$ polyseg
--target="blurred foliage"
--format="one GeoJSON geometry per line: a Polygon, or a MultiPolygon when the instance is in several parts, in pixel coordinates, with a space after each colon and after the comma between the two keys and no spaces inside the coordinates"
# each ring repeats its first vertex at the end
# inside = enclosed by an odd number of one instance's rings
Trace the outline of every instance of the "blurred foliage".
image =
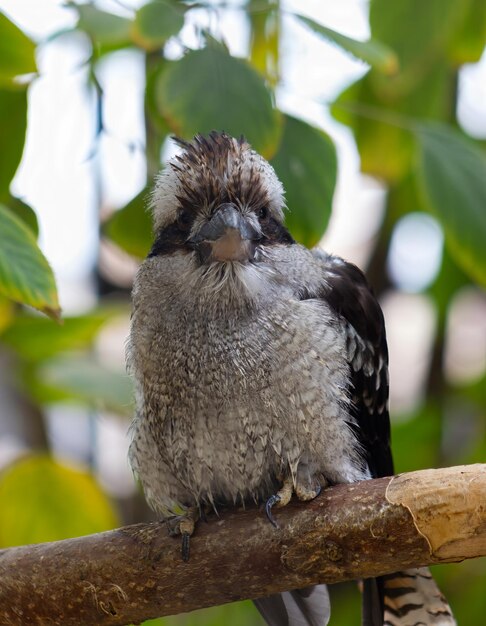
{"type": "Polygon", "coordinates": [[[142,48],[148,51],[159,50],[170,37],[178,34],[184,24],[184,8],[171,1],[158,0],[154,2],[149,2],[143,6],[136,12],[134,21],[131,30],[134,41],[142,48]]]}
{"type": "Polygon", "coordinates": [[[298,119],[285,115],[283,134],[278,150],[272,159],[271,163],[280,179],[286,181],[286,199],[289,209],[286,216],[286,223],[295,238],[310,247],[317,244],[327,225],[331,213],[315,211],[315,207],[324,201],[327,206],[331,206],[337,173],[337,160],[334,145],[328,135],[321,130],[310,126],[298,119]]]}
{"type": "Polygon", "coordinates": [[[108,309],[77,317],[64,318],[62,325],[54,325],[44,318],[19,314],[5,331],[2,337],[2,342],[16,352],[27,363],[39,363],[61,352],[79,350],[92,343],[103,323],[107,321],[113,312],[108,309]]]}
{"type": "Polygon", "coordinates": [[[317,34],[335,44],[352,55],[368,64],[373,68],[387,75],[394,75],[398,70],[398,60],[396,54],[391,48],[376,40],[369,40],[364,42],[355,40],[318,23],[311,19],[301,15],[297,15],[298,19],[317,34]]]}
{"type": "Polygon", "coordinates": [[[119,522],[118,517],[92,476],[84,472],[61,464],[44,455],[33,455],[13,463],[0,477],[0,502],[8,502],[8,506],[1,506],[0,511],[0,547],[48,541],[53,541],[111,529],[119,522]]]}
{"type": "Polygon", "coordinates": [[[10,86],[2,88],[0,83],[0,119],[5,121],[8,120],[8,124],[2,124],[0,128],[0,140],[2,147],[2,151],[0,157],[0,201],[4,201],[8,194],[10,182],[13,177],[18,166],[22,155],[27,123],[27,97],[26,90],[14,88],[10,86]]]}
{"type": "Polygon", "coordinates": [[[35,237],[32,231],[25,222],[4,206],[0,205],[0,292],[12,299],[40,309],[47,314],[56,318],[59,314],[59,307],[55,282],[52,271],[47,261],[37,245],[35,237]]]}
{"type": "Polygon", "coordinates": [[[208,36],[204,49],[188,52],[181,60],[165,64],[157,80],[157,100],[159,113],[173,132],[179,136],[192,137],[198,132],[208,133],[215,128],[221,128],[238,137],[242,134],[241,129],[246,129],[244,134],[258,152],[270,158],[275,152],[280,134],[280,117],[272,106],[272,98],[260,75],[244,61],[231,56],[224,46],[208,36]]]}
{"type": "Polygon", "coordinates": [[[445,126],[425,124],[419,127],[417,134],[420,150],[419,175],[427,205],[438,214],[445,232],[450,251],[464,270],[479,283],[486,287],[486,249],[484,236],[486,232],[486,187],[484,179],[486,171],[486,159],[483,152],[471,145],[445,126]]]}
{"type": "Polygon", "coordinates": [[[143,626],[200,626],[204,625],[217,626],[259,626],[264,624],[253,604],[249,601],[245,601],[196,611],[186,614],[165,618],[144,621],[143,626]]]}
{"type": "Polygon", "coordinates": [[[35,379],[28,377],[29,388],[33,396],[38,402],[46,404],[63,401],[69,401],[85,405],[97,410],[112,412],[129,417],[133,414],[133,393],[132,382],[127,373],[109,369],[91,355],[62,355],[42,363],[35,373],[35,379]]]}
{"type": "Polygon", "coordinates": [[[16,76],[36,72],[36,67],[34,54],[35,48],[34,43],[15,25],[4,15],[0,13],[0,85],[5,85],[11,88],[13,87],[13,80],[16,76]]]}
{"type": "Polygon", "coordinates": [[[142,258],[147,254],[151,246],[153,237],[152,232],[152,220],[147,205],[149,194],[149,187],[144,189],[123,208],[115,212],[109,220],[104,226],[104,232],[110,239],[127,252],[135,257],[142,258]]]}
{"type": "MultiPolygon", "coordinates": [[[[444,335],[451,302],[464,286],[486,284],[486,171],[484,147],[459,129],[456,117],[458,72],[462,64],[478,62],[486,42],[486,3],[482,0],[370,0],[371,37],[360,42],[300,14],[293,18],[315,34],[368,64],[369,71],[340,94],[330,108],[334,117],[352,130],[359,151],[362,171],[382,180],[388,188],[386,212],[369,267],[370,279],[380,293],[390,284],[384,268],[391,237],[399,219],[412,211],[431,211],[440,222],[446,241],[441,270],[427,293],[436,308],[439,322],[434,344],[434,357],[423,402],[417,412],[393,423],[393,447],[397,471],[485,459],[486,379],[455,387],[445,379],[442,363],[444,335]]],[[[225,10],[224,3],[154,0],[131,13],[113,14],[92,3],[67,2],[79,18],[73,31],[83,33],[91,46],[89,81],[102,111],[103,93],[96,79],[100,59],[120,49],[137,49],[145,55],[146,87],[144,106],[146,134],[147,188],[101,224],[102,236],[136,258],[143,258],[150,248],[152,235],[146,197],[168,136],[173,133],[189,139],[194,133],[223,129],[238,136],[244,134],[273,164],[286,189],[289,228],[298,240],[310,246],[319,241],[329,221],[337,174],[336,152],[332,139],[319,128],[278,110],[276,92],[285,71],[281,52],[283,11],[279,0],[247,0],[236,8],[249,27],[248,58],[237,58],[228,51],[226,33],[194,26],[199,44],[176,60],[167,51],[166,42],[181,42],[181,31],[196,10],[213,15],[225,10]]],[[[105,307],[86,315],[64,319],[62,326],[25,310],[24,304],[56,317],[59,309],[53,274],[36,242],[38,229],[35,211],[10,193],[10,184],[22,157],[27,123],[27,92],[36,79],[35,44],[0,12],[0,343],[0,356],[5,355],[18,394],[27,401],[33,422],[48,406],[67,401],[95,409],[107,409],[123,416],[131,413],[131,387],[126,375],[100,362],[95,347],[100,329],[121,311],[105,307]]],[[[0,546],[13,545],[95,532],[121,523],[105,493],[89,473],[70,468],[49,456],[47,435],[39,441],[40,454],[27,454],[0,472],[0,546]]],[[[441,566],[435,572],[462,625],[482,624],[486,608],[484,592],[485,562],[478,560],[459,566],[441,566]]],[[[262,623],[251,603],[239,603],[146,623],[156,625],[245,625],[262,623]]],[[[333,587],[333,624],[356,624],[360,597],[354,585],[333,587]]]]}

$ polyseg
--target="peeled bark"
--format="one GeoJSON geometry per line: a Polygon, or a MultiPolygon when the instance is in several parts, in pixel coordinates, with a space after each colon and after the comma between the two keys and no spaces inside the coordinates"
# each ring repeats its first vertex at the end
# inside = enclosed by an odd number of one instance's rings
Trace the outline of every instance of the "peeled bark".
{"type": "Polygon", "coordinates": [[[191,539],[191,556],[188,563],[181,561],[181,539],[169,537],[164,523],[140,524],[90,536],[49,543],[0,550],[0,624],[21,625],[35,624],[73,626],[100,624],[121,625],[296,588],[319,582],[333,583],[346,580],[371,577],[404,569],[486,555],[486,464],[427,470],[326,489],[317,499],[307,503],[293,502],[283,509],[273,509],[280,528],[274,529],[260,508],[224,512],[198,524],[195,535],[191,539]]]}

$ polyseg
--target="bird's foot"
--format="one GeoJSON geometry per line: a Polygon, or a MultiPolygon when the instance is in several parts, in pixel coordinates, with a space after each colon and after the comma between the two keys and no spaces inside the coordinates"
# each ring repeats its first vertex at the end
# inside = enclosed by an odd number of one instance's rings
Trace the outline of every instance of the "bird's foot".
{"type": "Polygon", "coordinates": [[[304,484],[296,483],[295,488],[295,493],[298,499],[302,501],[308,501],[312,500],[318,496],[322,492],[322,487],[320,484],[316,484],[312,487],[308,485],[304,484]]]}
{"type": "Polygon", "coordinates": [[[192,507],[187,509],[185,514],[172,517],[167,520],[167,525],[170,536],[176,536],[181,535],[182,538],[181,553],[182,560],[186,562],[189,561],[190,553],[190,538],[194,532],[196,523],[199,518],[199,511],[198,507],[192,507]]]}
{"type": "Polygon", "coordinates": [[[302,501],[309,501],[317,497],[321,492],[322,488],[325,488],[328,484],[328,482],[322,474],[316,474],[309,466],[306,462],[300,462],[296,473],[294,490],[298,499],[302,501]]]}
{"type": "Polygon", "coordinates": [[[282,507],[287,505],[291,499],[293,492],[300,501],[309,501],[317,497],[323,488],[328,484],[322,475],[319,481],[315,475],[312,479],[306,470],[306,466],[303,466],[301,470],[300,466],[294,481],[290,475],[284,478],[281,489],[267,500],[265,507],[267,518],[274,527],[278,529],[278,525],[273,516],[272,511],[273,506],[282,507]]]}
{"type": "Polygon", "coordinates": [[[293,491],[293,481],[291,476],[287,476],[284,480],[281,489],[277,493],[272,495],[267,501],[265,507],[267,517],[271,524],[276,528],[279,527],[272,514],[272,509],[274,506],[281,507],[286,506],[291,499],[293,491]]]}

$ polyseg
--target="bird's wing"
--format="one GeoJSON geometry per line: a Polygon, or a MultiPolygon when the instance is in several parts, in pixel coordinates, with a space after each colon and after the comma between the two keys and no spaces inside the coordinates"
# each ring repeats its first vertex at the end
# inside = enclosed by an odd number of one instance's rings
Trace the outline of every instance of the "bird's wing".
{"type": "Polygon", "coordinates": [[[350,368],[350,375],[353,423],[351,424],[361,445],[364,458],[373,477],[393,475],[393,465],[390,447],[390,427],[388,409],[388,354],[383,313],[363,273],[356,266],[341,259],[315,251],[314,254],[323,266],[323,285],[317,294],[307,294],[307,297],[321,297],[342,322],[346,335],[346,343],[350,368]]]}
{"type": "MultiPolygon", "coordinates": [[[[322,297],[344,324],[350,371],[352,413],[355,421],[353,427],[362,447],[364,458],[373,477],[393,475],[393,464],[390,446],[390,426],[388,408],[388,354],[383,313],[363,273],[354,265],[316,250],[315,257],[323,266],[323,283],[321,292],[307,297],[322,297]]],[[[406,626],[413,624],[452,626],[456,624],[447,601],[441,593],[427,568],[421,568],[363,581],[363,626],[406,626]]]]}

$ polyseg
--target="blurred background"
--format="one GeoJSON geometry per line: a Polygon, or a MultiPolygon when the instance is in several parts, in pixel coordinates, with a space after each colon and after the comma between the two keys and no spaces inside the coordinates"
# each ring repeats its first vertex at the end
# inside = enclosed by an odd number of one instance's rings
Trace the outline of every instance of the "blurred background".
{"type": "MultiPolygon", "coordinates": [[[[147,190],[164,161],[177,152],[171,134],[187,137],[214,129],[245,136],[272,163],[287,189],[287,222],[296,239],[309,246],[317,244],[358,264],[367,273],[385,311],[390,352],[392,437],[396,472],[486,461],[486,54],[486,3],[482,0],[307,0],[204,0],[200,2],[109,0],[88,3],[47,0],[0,0],[0,547],[72,537],[152,518],[127,465],[128,431],[132,409],[131,383],[124,371],[124,345],[129,327],[131,279],[151,244],[150,217],[146,210],[147,190]],[[62,307],[62,326],[52,320],[62,307]]],[[[461,626],[483,624],[486,611],[486,560],[433,568],[461,626]]],[[[258,625],[262,622],[249,601],[145,623],[161,625],[258,625]]],[[[332,586],[332,625],[358,625],[360,596],[354,584],[332,586]]]]}

